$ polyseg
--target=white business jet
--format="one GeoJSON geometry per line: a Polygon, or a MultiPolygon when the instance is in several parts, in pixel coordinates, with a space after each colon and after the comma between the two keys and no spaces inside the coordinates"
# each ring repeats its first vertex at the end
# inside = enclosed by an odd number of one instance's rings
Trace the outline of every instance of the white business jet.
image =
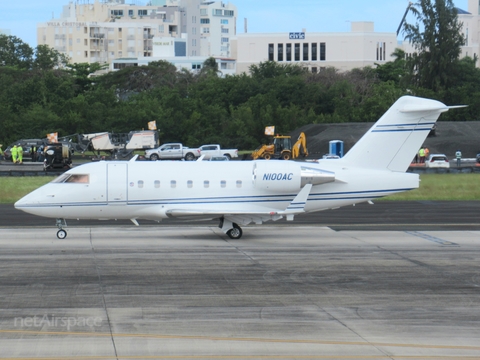
{"type": "Polygon", "coordinates": [[[441,113],[451,108],[438,101],[408,96],[404,96],[395,102],[392,106],[355,145],[342,159],[304,162],[274,160],[213,162],[207,161],[186,162],[178,161],[146,162],[134,160],[90,163],[73,168],[49,183],[30,193],[14,204],[16,208],[35,215],[56,218],[58,230],[57,237],[61,239],[66,238],[66,219],[129,219],[138,227],[138,219],[150,219],[159,221],[164,218],[195,219],[219,219],[221,228],[231,239],[240,239],[243,233],[240,225],[259,224],[269,220],[278,220],[285,217],[287,221],[293,220],[295,216],[303,213],[335,208],[367,201],[392,194],[418,188],[419,178],[418,174],[406,173],[409,165],[441,113]]]}

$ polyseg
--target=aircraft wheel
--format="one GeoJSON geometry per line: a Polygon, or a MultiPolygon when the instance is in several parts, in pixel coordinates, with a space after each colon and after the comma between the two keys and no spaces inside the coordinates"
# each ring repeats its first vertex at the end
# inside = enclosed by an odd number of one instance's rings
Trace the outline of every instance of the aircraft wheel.
{"type": "Polygon", "coordinates": [[[243,232],[241,228],[235,223],[233,223],[233,228],[228,231],[227,234],[231,239],[240,239],[242,236],[243,232]]]}
{"type": "Polygon", "coordinates": [[[67,232],[65,230],[61,229],[57,232],[57,238],[60,239],[65,239],[67,236],[67,232]]]}

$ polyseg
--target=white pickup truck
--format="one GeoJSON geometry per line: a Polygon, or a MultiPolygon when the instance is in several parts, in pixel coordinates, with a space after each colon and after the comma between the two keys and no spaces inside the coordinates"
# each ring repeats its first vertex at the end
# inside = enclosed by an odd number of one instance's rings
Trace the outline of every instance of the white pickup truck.
{"type": "Polygon", "coordinates": [[[155,149],[150,149],[145,151],[145,158],[149,159],[153,161],[162,160],[179,160],[184,159],[188,161],[192,161],[200,157],[200,151],[198,148],[194,149],[185,147],[180,143],[166,143],[155,149]]]}
{"type": "Polygon", "coordinates": [[[204,160],[208,160],[214,157],[226,156],[229,160],[233,158],[237,158],[238,156],[238,150],[236,149],[221,149],[220,145],[216,144],[211,144],[207,145],[203,145],[199,148],[201,156],[205,156],[203,158],[204,160]]]}

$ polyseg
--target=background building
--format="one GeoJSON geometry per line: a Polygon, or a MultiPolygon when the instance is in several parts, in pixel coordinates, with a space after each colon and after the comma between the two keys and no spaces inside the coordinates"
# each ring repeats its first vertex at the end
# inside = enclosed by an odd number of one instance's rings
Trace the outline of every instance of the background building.
{"type": "Polygon", "coordinates": [[[173,56],[230,56],[231,48],[224,43],[229,43],[231,35],[235,35],[236,9],[233,5],[216,2],[204,3],[200,0],[151,0],[147,6],[125,4],[125,0],[108,0],[91,2],[84,0],[78,0],[65,6],[59,18],[37,25],[37,44],[45,44],[69,56],[72,62],[90,62],[111,63],[115,58],[130,57],[153,57],[154,42],[164,42],[165,38],[184,39],[177,42],[185,50],[175,52],[173,56]]]}
{"type": "MultiPolygon", "coordinates": [[[[177,70],[185,69],[195,73],[201,70],[205,61],[209,57],[195,56],[190,57],[153,57],[131,58],[125,58],[115,59],[110,66],[111,71],[119,70],[126,67],[147,65],[153,61],[164,60],[169,62],[176,66],[177,70]]],[[[236,61],[233,59],[215,57],[216,63],[218,64],[219,76],[223,77],[227,75],[236,75],[236,61]]]]}
{"type": "Polygon", "coordinates": [[[237,72],[247,72],[250,65],[270,60],[285,64],[296,64],[307,68],[314,72],[319,71],[323,68],[331,66],[343,71],[393,60],[390,55],[398,45],[396,33],[374,33],[374,22],[351,22],[351,33],[312,33],[304,31],[300,32],[264,34],[240,34],[233,40],[235,52],[233,57],[237,59],[237,72]]]}
{"type": "MultiPolygon", "coordinates": [[[[59,18],[37,25],[38,44],[45,44],[69,56],[72,62],[96,62],[113,64],[114,60],[127,58],[139,64],[160,59],[193,58],[192,67],[198,59],[212,56],[218,59],[237,60],[236,66],[227,60],[228,71],[235,67],[238,73],[247,72],[251,65],[270,60],[282,63],[298,64],[315,72],[330,66],[345,71],[364,66],[372,66],[394,60],[391,56],[397,46],[409,54],[415,51],[409,42],[398,42],[396,32],[374,32],[374,22],[351,22],[351,31],[343,33],[322,33],[305,31],[285,33],[252,33],[236,34],[237,9],[233,4],[220,1],[194,0],[150,0],[146,6],[126,4],[124,0],[80,0],[65,5],[59,18]]],[[[479,0],[469,0],[468,11],[458,9],[467,43],[462,48],[462,56],[478,56],[480,49],[480,9],[479,0]]],[[[179,59],[174,63],[186,63],[179,59]]]]}
{"type": "MultiPolygon", "coordinates": [[[[479,57],[480,49],[480,40],[479,42],[480,32],[479,24],[480,18],[480,6],[478,0],[468,0],[468,12],[457,8],[459,15],[459,21],[463,23],[463,33],[466,40],[466,44],[462,48],[462,56],[469,56],[473,58],[479,57]]],[[[477,67],[480,65],[477,61],[477,67]]]]}

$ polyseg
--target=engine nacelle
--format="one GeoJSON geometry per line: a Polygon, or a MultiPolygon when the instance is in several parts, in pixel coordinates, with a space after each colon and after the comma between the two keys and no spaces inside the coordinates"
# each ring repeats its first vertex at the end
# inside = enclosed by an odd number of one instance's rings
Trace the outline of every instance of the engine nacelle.
{"type": "Polygon", "coordinates": [[[296,163],[288,161],[273,160],[271,161],[257,161],[254,166],[253,173],[253,180],[256,188],[264,190],[288,192],[298,192],[301,187],[301,169],[296,163]]]}
{"type": "Polygon", "coordinates": [[[253,180],[256,188],[264,190],[287,192],[298,192],[304,185],[308,184],[317,185],[335,181],[335,174],[331,172],[311,167],[297,162],[285,161],[259,161],[255,163],[253,170],[253,180]]]}

